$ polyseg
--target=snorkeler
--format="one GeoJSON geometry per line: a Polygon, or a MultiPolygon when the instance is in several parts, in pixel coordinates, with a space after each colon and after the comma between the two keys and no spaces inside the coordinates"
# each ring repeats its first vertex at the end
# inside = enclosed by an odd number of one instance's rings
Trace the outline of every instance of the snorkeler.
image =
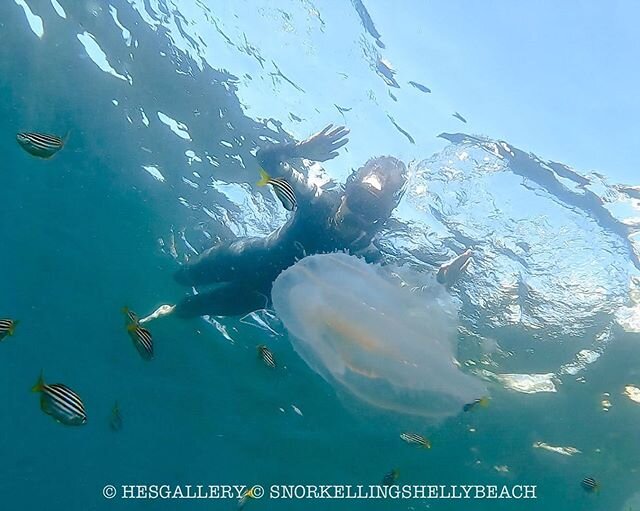
{"type": "Polygon", "coordinates": [[[192,287],[213,286],[194,295],[188,296],[174,306],[164,306],[140,323],[171,313],[184,318],[206,315],[225,316],[243,315],[268,306],[273,282],[280,273],[300,259],[308,255],[338,251],[344,251],[364,257],[369,263],[379,259],[379,253],[372,241],[401,199],[407,179],[405,165],[396,158],[387,156],[372,158],[349,177],[343,189],[324,190],[310,183],[305,174],[293,167],[303,159],[322,162],[335,158],[338,150],[348,142],[346,128],[329,126],[302,142],[277,144],[260,149],[256,156],[260,166],[270,177],[285,179],[295,193],[296,203],[295,210],[286,223],[268,236],[261,238],[242,238],[216,245],[187,263],[175,273],[175,279],[182,285],[192,287]]]}

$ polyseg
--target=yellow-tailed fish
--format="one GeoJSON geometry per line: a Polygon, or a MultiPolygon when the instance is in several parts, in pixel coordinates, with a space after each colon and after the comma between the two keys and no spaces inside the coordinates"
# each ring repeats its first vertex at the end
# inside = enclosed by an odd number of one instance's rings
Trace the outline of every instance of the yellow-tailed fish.
{"type": "Polygon", "coordinates": [[[131,338],[136,349],[140,355],[145,360],[152,360],[154,352],[152,335],[150,331],[139,324],[138,317],[135,313],[126,307],[122,308],[126,316],[126,328],[128,333],[131,338]]]}
{"type": "Polygon", "coordinates": [[[66,425],[84,425],[87,421],[87,417],[84,405],[79,395],[67,386],[63,384],[45,384],[42,373],[41,374],[38,381],[32,388],[32,392],[41,392],[40,403],[42,411],[51,416],[57,421],[66,425]]]}
{"type": "Polygon", "coordinates": [[[250,499],[254,499],[256,498],[254,494],[254,487],[251,487],[251,488],[245,491],[238,500],[237,507],[238,511],[241,511],[244,507],[248,501],[250,499]]]}
{"type": "Polygon", "coordinates": [[[261,179],[256,183],[259,186],[271,185],[273,188],[276,195],[286,210],[293,211],[297,208],[297,202],[294,190],[288,182],[283,178],[272,178],[264,169],[260,169],[261,179]]]}
{"type": "Polygon", "coordinates": [[[4,339],[5,337],[14,335],[15,329],[19,322],[15,320],[9,319],[0,319],[0,340],[4,339]]]}
{"type": "Polygon", "coordinates": [[[154,352],[153,347],[153,340],[150,331],[142,327],[135,323],[132,323],[127,326],[127,330],[137,350],[143,359],[148,360],[152,360],[154,352]]]}
{"type": "Polygon", "coordinates": [[[464,412],[468,412],[477,408],[478,407],[485,407],[489,406],[490,398],[486,396],[481,398],[480,398],[473,401],[464,405],[463,408],[464,412]]]}
{"type": "Polygon", "coordinates": [[[132,323],[139,324],[139,319],[136,313],[132,311],[126,306],[122,308],[122,312],[125,314],[126,318],[126,323],[127,325],[132,323]]]}
{"type": "Polygon", "coordinates": [[[17,141],[22,148],[30,154],[37,157],[46,159],[50,158],[61,149],[62,149],[68,137],[68,132],[63,139],[59,136],[33,132],[21,132],[16,135],[17,141]]]}

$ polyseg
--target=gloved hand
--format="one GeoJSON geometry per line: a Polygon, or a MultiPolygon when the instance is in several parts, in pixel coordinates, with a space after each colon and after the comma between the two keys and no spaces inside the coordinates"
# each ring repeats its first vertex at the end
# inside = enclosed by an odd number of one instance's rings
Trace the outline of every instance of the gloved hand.
{"type": "Polygon", "coordinates": [[[471,249],[467,249],[463,253],[451,260],[441,265],[436,276],[438,283],[449,286],[453,285],[466,269],[471,261],[472,253],[471,249]]]}
{"type": "Polygon", "coordinates": [[[334,125],[330,124],[322,130],[303,141],[296,144],[296,156],[314,161],[323,162],[335,158],[338,154],[337,150],[349,142],[347,137],[349,130],[342,126],[332,129],[334,125]]]}

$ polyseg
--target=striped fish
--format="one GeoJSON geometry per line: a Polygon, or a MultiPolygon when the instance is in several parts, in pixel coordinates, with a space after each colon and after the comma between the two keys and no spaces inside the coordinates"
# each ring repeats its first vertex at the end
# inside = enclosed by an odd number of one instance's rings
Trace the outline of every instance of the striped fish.
{"type": "Polygon", "coordinates": [[[64,384],[45,384],[42,373],[39,379],[32,389],[32,391],[41,393],[40,404],[41,408],[46,414],[50,415],[57,421],[66,425],[84,425],[87,421],[87,417],[84,405],[79,395],[64,384]]]}
{"type": "Polygon", "coordinates": [[[276,368],[276,363],[273,354],[266,345],[260,345],[256,348],[258,349],[258,353],[265,365],[272,368],[276,368]]]}
{"type": "Polygon", "coordinates": [[[427,449],[431,448],[431,442],[425,437],[419,434],[413,433],[402,433],[399,437],[407,443],[419,445],[427,449]]]}
{"type": "Polygon", "coordinates": [[[22,148],[30,154],[34,156],[47,159],[51,157],[60,150],[64,146],[66,139],[53,135],[31,132],[21,132],[16,135],[17,141],[22,148]]]}
{"type": "Polygon", "coordinates": [[[14,334],[16,325],[18,324],[18,321],[13,320],[9,319],[0,319],[0,340],[1,340],[8,336],[12,336],[14,334]]]}
{"type": "Polygon", "coordinates": [[[131,323],[138,324],[139,324],[139,319],[136,313],[132,311],[127,307],[123,307],[122,311],[126,316],[127,324],[131,323]]]}
{"type": "Polygon", "coordinates": [[[581,485],[585,491],[590,492],[595,492],[599,490],[599,485],[597,481],[592,477],[587,477],[582,480],[581,485]]]}
{"type": "Polygon", "coordinates": [[[276,195],[281,202],[284,208],[289,211],[294,211],[297,206],[297,202],[294,191],[290,184],[283,178],[272,178],[267,172],[262,169],[260,169],[261,180],[256,184],[259,186],[271,185],[273,188],[276,195]]]}
{"type": "Polygon", "coordinates": [[[144,360],[151,360],[153,357],[153,341],[150,331],[140,326],[139,318],[137,314],[125,306],[122,310],[126,317],[125,320],[127,330],[137,350],[144,360]]]}
{"type": "Polygon", "coordinates": [[[144,360],[151,360],[153,357],[153,340],[150,331],[142,327],[136,323],[131,323],[127,326],[127,330],[138,352],[144,360]]]}

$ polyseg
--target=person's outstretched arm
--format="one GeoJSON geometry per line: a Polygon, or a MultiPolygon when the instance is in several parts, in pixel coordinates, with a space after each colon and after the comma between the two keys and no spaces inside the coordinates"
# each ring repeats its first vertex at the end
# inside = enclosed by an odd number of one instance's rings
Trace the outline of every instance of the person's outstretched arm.
{"type": "Polygon", "coordinates": [[[297,197],[306,197],[315,195],[315,188],[309,185],[304,175],[296,170],[291,166],[282,164],[294,159],[303,158],[314,161],[323,162],[334,158],[339,155],[337,151],[347,143],[349,130],[342,126],[334,127],[329,125],[323,129],[302,142],[294,143],[275,144],[259,150],[256,156],[259,163],[271,176],[284,178],[293,187],[297,197]]]}
{"type": "MultiPolygon", "coordinates": [[[[257,280],[265,273],[265,266],[278,259],[277,247],[280,230],[264,238],[243,238],[219,244],[207,250],[181,267],[175,274],[175,278],[181,285],[194,286],[225,282],[233,282],[257,280]]],[[[283,177],[290,183],[299,199],[306,199],[310,201],[315,194],[315,188],[309,187],[304,176],[290,166],[281,164],[295,158],[305,158],[316,161],[326,161],[337,156],[337,150],[348,142],[346,135],[350,132],[343,127],[334,128],[330,125],[301,143],[275,144],[259,151],[256,156],[260,164],[272,177],[283,177]]]]}

